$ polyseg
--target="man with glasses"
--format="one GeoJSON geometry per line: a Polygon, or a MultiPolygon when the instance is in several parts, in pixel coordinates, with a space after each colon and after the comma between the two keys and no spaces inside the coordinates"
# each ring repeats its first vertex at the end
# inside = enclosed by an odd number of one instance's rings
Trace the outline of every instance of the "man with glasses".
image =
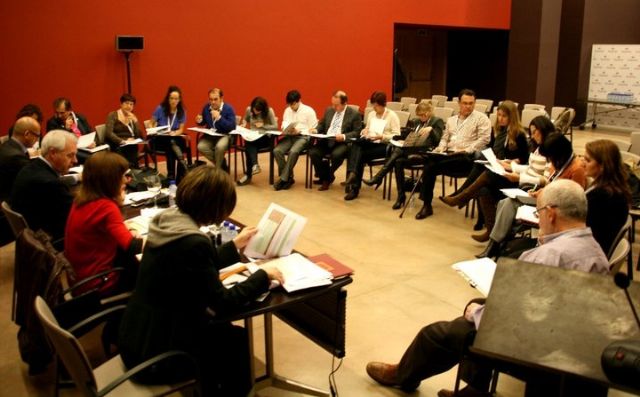
{"type": "Polygon", "coordinates": [[[47,132],[52,130],[63,129],[73,133],[77,136],[83,135],[92,131],[91,127],[86,118],[82,115],[74,112],[70,101],[68,98],[60,97],[54,100],[53,104],[54,112],[54,116],[50,118],[47,122],[46,128],[47,132]]]}
{"type": "MultiPolygon", "coordinates": [[[[608,261],[600,246],[593,237],[590,228],[586,227],[587,204],[585,192],[578,183],[562,178],[553,182],[543,189],[537,198],[537,208],[540,230],[539,237],[540,245],[522,254],[518,260],[588,272],[606,274],[608,270],[608,261]]],[[[397,386],[406,391],[414,391],[422,380],[448,370],[459,363],[464,348],[480,323],[484,308],[483,301],[476,299],[467,304],[463,315],[452,321],[441,321],[426,326],[418,333],[398,364],[389,364],[378,362],[367,363],[367,372],[371,378],[386,386],[397,386]]],[[[479,396],[487,397],[491,394],[487,392],[491,375],[491,369],[466,359],[462,377],[468,385],[457,394],[457,396],[475,397],[479,396]]],[[[528,386],[525,395],[554,395],[548,390],[539,390],[539,374],[522,373],[528,386]]],[[[449,390],[439,390],[438,397],[451,397],[455,394],[449,390]]],[[[585,395],[583,390],[573,390],[572,395],[585,395]]]]}
{"type": "Polygon", "coordinates": [[[42,141],[41,150],[41,155],[22,168],[16,177],[10,197],[9,203],[14,210],[24,216],[31,229],[35,230],[42,229],[49,234],[54,242],[62,240],[68,214],[72,204],[73,198],[68,184],[63,181],[61,177],[68,173],[70,167],[76,164],[77,138],[73,135],[64,130],[55,130],[46,134],[42,141]]]}

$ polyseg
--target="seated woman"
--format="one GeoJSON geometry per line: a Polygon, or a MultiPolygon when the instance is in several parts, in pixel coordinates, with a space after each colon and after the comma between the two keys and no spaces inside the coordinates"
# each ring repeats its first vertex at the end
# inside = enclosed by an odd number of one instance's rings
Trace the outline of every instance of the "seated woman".
{"type": "Polygon", "coordinates": [[[400,124],[399,119],[395,112],[386,108],[387,98],[385,92],[377,91],[372,94],[370,99],[373,109],[367,116],[366,125],[360,134],[360,139],[354,142],[351,148],[347,165],[348,174],[345,189],[346,195],[344,200],[352,200],[358,197],[365,164],[374,159],[385,157],[386,151],[386,145],[394,135],[400,135],[400,124]]]}
{"type": "MultiPolygon", "coordinates": [[[[439,198],[448,205],[461,208],[471,200],[477,198],[479,202],[479,207],[484,217],[486,232],[478,235],[472,235],[473,239],[479,242],[487,242],[495,220],[497,202],[505,197],[499,189],[511,188],[530,183],[533,178],[535,185],[545,185],[544,175],[546,160],[537,150],[529,156],[527,139],[520,126],[517,109],[512,101],[503,101],[498,108],[495,130],[504,132],[496,134],[493,146],[493,150],[507,172],[502,176],[486,169],[482,164],[475,164],[470,175],[476,175],[472,183],[463,185],[467,185],[464,189],[453,195],[439,198]],[[526,165],[528,160],[530,165],[526,165]]],[[[540,116],[531,121],[529,128],[534,145],[538,147],[543,143],[547,135],[556,130],[550,120],[544,116],[540,116]]]]}
{"type": "MultiPolygon", "coordinates": [[[[223,222],[230,214],[236,205],[236,194],[231,176],[222,170],[207,165],[191,170],[179,184],[176,199],[177,208],[170,208],[157,215],[151,222],[136,287],[124,313],[120,328],[119,351],[126,367],[131,368],[158,354],[173,350],[189,352],[199,364],[204,396],[246,396],[251,387],[249,354],[246,330],[227,322],[214,322],[211,313],[222,315],[243,306],[268,290],[271,280],[283,281],[280,273],[276,268],[261,267],[245,281],[227,290],[219,280],[218,270],[241,260],[238,252],[256,232],[256,228],[246,228],[233,240],[216,249],[207,235],[200,231],[200,226],[223,222]]],[[[139,375],[137,380],[147,383],[167,383],[189,375],[179,363],[170,363],[139,375]]]]}
{"type": "Polygon", "coordinates": [[[615,237],[627,220],[631,196],[627,181],[626,172],[624,168],[618,146],[610,140],[596,140],[586,143],[583,158],[586,176],[593,178],[593,182],[586,192],[588,208],[586,224],[592,229],[593,236],[602,248],[606,256],[611,250],[615,237]]]}
{"type": "MultiPolygon", "coordinates": [[[[540,149],[539,153],[547,159],[550,164],[550,174],[548,178],[538,175],[538,181],[543,183],[534,186],[529,192],[531,196],[536,197],[540,190],[535,189],[556,179],[570,179],[584,187],[586,186],[586,177],[584,168],[581,160],[574,154],[571,143],[564,135],[557,133],[551,133],[545,140],[540,149]]],[[[476,256],[479,258],[486,257],[492,257],[498,255],[502,244],[510,233],[514,222],[517,210],[522,204],[518,200],[509,198],[501,199],[498,204],[496,212],[495,222],[491,230],[489,242],[484,251],[476,256]]]]}
{"type": "Polygon", "coordinates": [[[405,144],[415,142],[410,146],[397,147],[389,145],[387,149],[388,155],[386,162],[380,171],[370,180],[363,180],[364,183],[370,186],[375,185],[376,190],[382,182],[384,177],[391,169],[395,169],[396,182],[398,197],[392,208],[397,209],[402,207],[406,199],[404,189],[404,173],[405,165],[408,164],[408,156],[422,151],[430,150],[438,145],[444,128],[444,124],[443,120],[432,115],[432,107],[431,102],[421,102],[416,108],[416,114],[417,118],[410,121],[410,125],[411,131],[405,140],[405,144]]]}
{"type": "MultiPolygon", "coordinates": [[[[179,87],[175,86],[170,86],[161,104],[156,108],[151,117],[150,123],[150,127],[168,126],[169,132],[153,137],[152,146],[156,149],[164,151],[166,154],[167,176],[169,180],[176,180],[176,156],[172,148],[172,142],[178,145],[182,152],[186,152],[186,140],[188,137],[184,135],[184,130],[186,115],[182,98],[182,93],[179,87]]],[[[189,157],[192,154],[188,153],[189,157]]]]}
{"type": "Polygon", "coordinates": [[[83,180],[68,217],[65,232],[65,255],[74,269],[78,280],[83,279],[114,267],[123,267],[125,271],[107,275],[104,284],[101,279],[88,284],[84,290],[99,287],[101,293],[105,295],[133,289],[137,272],[137,262],[134,256],[142,251],[142,240],[133,235],[125,225],[119,208],[123,203],[126,180],[125,174],[130,166],[123,157],[113,152],[101,151],[89,157],[84,165],[83,180]]]}
{"type": "Polygon", "coordinates": [[[120,109],[119,109],[108,114],[105,129],[105,143],[109,144],[112,150],[124,156],[128,161],[131,167],[138,168],[138,161],[137,156],[139,147],[135,144],[127,144],[127,142],[131,142],[141,137],[140,129],[138,124],[138,120],[133,111],[136,102],[136,98],[130,94],[123,94],[120,98],[120,109]]]}
{"type": "MultiPolygon", "coordinates": [[[[262,132],[268,130],[277,130],[277,124],[274,112],[265,99],[261,97],[255,97],[252,101],[249,107],[247,107],[243,120],[243,127],[262,132]]],[[[258,150],[269,146],[269,137],[265,135],[254,141],[245,141],[246,174],[236,183],[241,187],[250,183],[253,175],[261,171],[258,162],[258,150]]]]}

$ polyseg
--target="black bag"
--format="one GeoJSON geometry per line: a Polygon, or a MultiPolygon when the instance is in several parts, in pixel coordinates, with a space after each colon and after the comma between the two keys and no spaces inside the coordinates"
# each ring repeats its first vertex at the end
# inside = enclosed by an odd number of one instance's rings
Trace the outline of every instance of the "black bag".
{"type": "Polygon", "coordinates": [[[128,190],[133,191],[147,191],[147,185],[145,181],[145,177],[154,175],[158,175],[161,181],[162,187],[168,187],[168,181],[165,175],[158,173],[157,169],[148,167],[144,167],[139,169],[131,169],[131,180],[127,184],[128,190]]]}

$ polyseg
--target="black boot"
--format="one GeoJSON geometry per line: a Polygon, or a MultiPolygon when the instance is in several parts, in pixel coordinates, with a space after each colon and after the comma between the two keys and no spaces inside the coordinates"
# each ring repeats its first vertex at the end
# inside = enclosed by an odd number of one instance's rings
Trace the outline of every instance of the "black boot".
{"type": "Polygon", "coordinates": [[[363,181],[366,185],[371,186],[375,185],[375,189],[377,190],[386,175],[393,167],[393,163],[389,161],[387,161],[379,171],[374,175],[372,179],[368,180],[363,180],[363,181]]]}
{"type": "Polygon", "coordinates": [[[477,258],[494,258],[498,256],[500,252],[500,244],[492,239],[490,239],[489,242],[484,251],[479,254],[476,255],[477,258]]]}
{"type": "Polygon", "coordinates": [[[399,195],[397,201],[393,204],[392,208],[393,210],[397,210],[403,207],[405,203],[406,199],[406,197],[403,193],[402,195],[399,195]]]}

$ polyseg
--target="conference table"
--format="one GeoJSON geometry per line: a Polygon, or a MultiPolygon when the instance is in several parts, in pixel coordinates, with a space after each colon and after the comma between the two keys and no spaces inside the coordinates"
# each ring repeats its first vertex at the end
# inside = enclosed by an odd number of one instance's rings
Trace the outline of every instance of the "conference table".
{"type": "MultiPolygon", "coordinates": [[[[561,385],[566,385],[568,380],[592,384],[596,387],[611,387],[636,393],[640,391],[610,381],[603,372],[600,362],[601,353],[611,342],[623,339],[640,339],[640,334],[624,292],[614,284],[613,277],[530,263],[505,258],[498,264],[478,331],[470,351],[498,363],[498,369],[507,363],[559,377],[561,385]]],[[[640,284],[635,282],[628,288],[633,301],[640,302],[640,284]]],[[[560,395],[572,395],[571,390],[560,390],[560,395]]]]}
{"type": "MultiPolygon", "coordinates": [[[[341,358],[345,357],[346,321],[346,306],[347,292],[345,287],[353,281],[350,275],[333,280],[330,285],[289,293],[279,288],[270,291],[268,296],[262,301],[254,301],[236,312],[217,317],[214,321],[225,322],[242,320],[248,333],[252,378],[255,382],[254,391],[269,387],[273,387],[314,396],[329,397],[330,392],[289,379],[277,374],[274,367],[273,319],[274,315],[335,357],[341,358]],[[258,316],[262,316],[264,321],[265,363],[265,374],[256,375],[253,335],[253,319],[258,316]]],[[[122,212],[126,220],[140,214],[140,209],[125,205],[122,212]]],[[[245,226],[234,220],[230,220],[236,225],[245,226]]]]}
{"type": "Polygon", "coordinates": [[[615,102],[603,100],[595,99],[588,99],[586,104],[593,103],[593,109],[592,113],[591,118],[587,117],[584,122],[580,124],[579,128],[583,130],[588,123],[591,122],[591,128],[594,129],[597,127],[596,119],[598,115],[611,113],[628,109],[637,110],[638,107],[640,107],[640,103],[636,102],[629,103],[615,102]],[[600,111],[598,111],[598,105],[612,106],[612,108],[600,111]]]}

